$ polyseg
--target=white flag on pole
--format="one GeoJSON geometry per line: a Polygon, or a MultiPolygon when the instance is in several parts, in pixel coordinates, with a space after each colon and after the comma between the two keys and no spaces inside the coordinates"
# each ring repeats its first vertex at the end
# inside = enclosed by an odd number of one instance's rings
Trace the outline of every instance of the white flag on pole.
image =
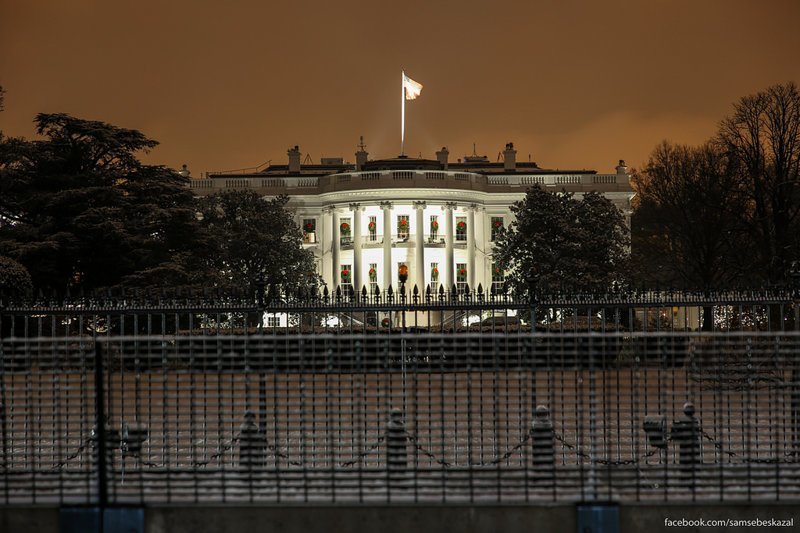
{"type": "Polygon", "coordinates": [[[423,85],[411,79],[407,75],[403,74],[403,85],[405,92],[405,96],[406,100],[414,100],[420,95],[423,85]]]}

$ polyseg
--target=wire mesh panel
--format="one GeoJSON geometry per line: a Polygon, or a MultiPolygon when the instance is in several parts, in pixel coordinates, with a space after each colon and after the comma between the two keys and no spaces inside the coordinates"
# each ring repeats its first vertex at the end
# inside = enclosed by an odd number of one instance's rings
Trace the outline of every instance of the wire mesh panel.
{"type": "Polygon", "coordinates": [[[800,499],[798,431],[800,427],[800,333],[784,331],[638,331],[632,328],[592,327],[600,312],[591,312],[585,328],[508,327],[455,328],[434,333],[427,327],[389,326],[341,325],[300,332],[288,326],[253,333],[228,330],[155,332],[146,319],[135,335],[11,337],[1,341],[0,432],[2,439],[1,495],[3,503],[108,502],[488,502],[619,501],[795,501],[800,499]]]}

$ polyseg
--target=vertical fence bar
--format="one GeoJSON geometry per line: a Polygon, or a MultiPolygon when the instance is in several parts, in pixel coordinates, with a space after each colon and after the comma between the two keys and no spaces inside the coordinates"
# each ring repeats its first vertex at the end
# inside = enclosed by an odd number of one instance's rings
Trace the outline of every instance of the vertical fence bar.
{"type": "Polygon", "coordinates": [[[108,503],[108,498],[106,453],[107,445],[105,403],[104,368],[103,359],[103,350],[101,342],[97,341],[94,344],[94,363],[95,409],[96,444],[97,448],[96,461],[96,467],[98,479],[98,506],[102,514],[108,503]]]}

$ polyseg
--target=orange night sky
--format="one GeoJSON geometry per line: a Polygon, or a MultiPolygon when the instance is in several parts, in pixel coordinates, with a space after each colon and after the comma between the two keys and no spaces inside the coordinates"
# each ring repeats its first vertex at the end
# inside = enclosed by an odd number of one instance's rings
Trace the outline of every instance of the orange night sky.
{"type": "Polygon", "coordinates": [[[361,134],[372,158],[397,156],[400,143],[400,68],[425,86],[420,98],[407,105],[406,154],[434,158],[434,150],[447,145],[453,160],[472,152],[472,142],[493,161],[506,142],[515,142],[520,160],[531,158],[545,168],[593,168],[608,173],[621,157],[639,167],[660,139],[695,144],[707,139],[737,98],[779,82],[800,81],[800,2],[789,0],[619,0],[420,1],[198,1],[0,0],[0,83],[7,91],[0,127],[5,134],[32,137],[36,112],[64,112],[140,130],[161,143],[145,160],[177,167],[186,162],[196,178],[205,172],[255,166],[268,160],[285,164],[287,148],[296,144],[313,159],[341,156],[350,162],[361,134]]]}

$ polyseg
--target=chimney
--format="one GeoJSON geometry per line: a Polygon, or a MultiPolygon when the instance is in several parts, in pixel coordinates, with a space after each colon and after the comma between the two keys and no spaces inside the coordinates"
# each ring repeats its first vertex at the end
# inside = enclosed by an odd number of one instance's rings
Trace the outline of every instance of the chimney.
{"type": "Polygon", "coordinates": [[[300,159],[300,153],[299,146],[295,145],[295,146],[287,151],[289,158],[289,173],[299,173],[301,168],[300,159]]]}
{"type": "Polygon", "coordinates": [[[436,157],[438,161],[443,167],[444,171],[448,169],[448,160],[449,152],[446,147],[442,147],[442,149],[436,152],[436,157]]]}
{"type": "Polygon", "coordinates": [[[360,142],[358,146],[359,150],[355,153],[356,159],[356,171],[362,171],[368,159],[368,152],[365,150],[366,146],[363,141],[363,136],[360,136],[360,142]]]}
{"type": "Polygon", "coordinates": [[[505,149],[503,153],[504,161],[504,171],[515,171],[516,165],[516,151],[514,148],[513,143],[509,142],[511,143],[507,143],[505,149]]]}
{"type": "Polygon", "coordinates": [[[628,173],[628,168],[625,162],[625,160],[619,160],[619,163],[617,167],[616,166],[616,171],[618,175],[627,175],[628,173]]]}

